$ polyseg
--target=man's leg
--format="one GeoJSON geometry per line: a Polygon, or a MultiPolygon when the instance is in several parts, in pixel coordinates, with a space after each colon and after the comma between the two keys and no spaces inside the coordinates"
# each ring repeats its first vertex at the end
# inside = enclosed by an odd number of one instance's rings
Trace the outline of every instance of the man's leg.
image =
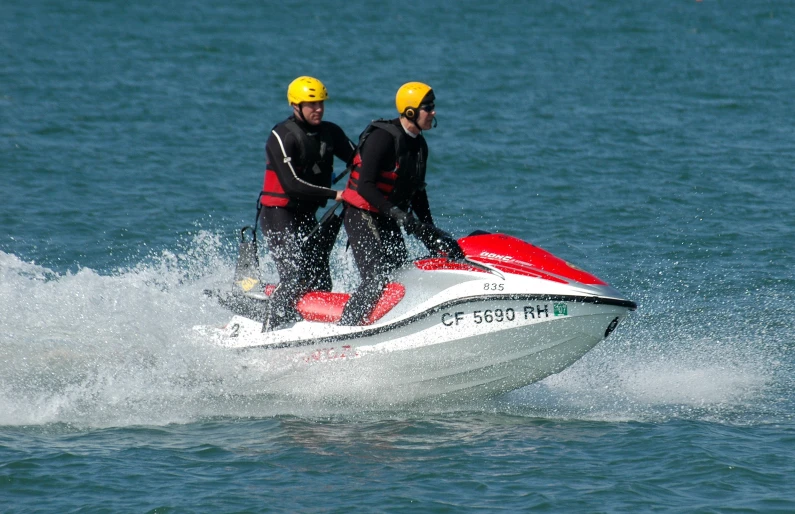
{"type": "MultiPolygon", "coordinates": [[[[326,291],[332,291],[332,284],[330,268],[330,254],[342,223],[341,217],[333,216],[303,245],[306,262],[306,274],[309,290],[326,291]]],[[[310,232],[317,225],[314,216],[312,216],[310,232]]]]}
{"type": "Polygon", "coordinates": [[[343,310],[339,325],[362,325],[378,301],[391,274],[407,258],[406,249],[399,228],[389,220],[364,210],[350,208],[346,210],[344,223],[362,282],[353,294],[343,310]]]}
{"type": "Polygon", "coordinates": [[[275,330],[286,326],[302,318],[295,309],[296,303],[307,289],[302,278],[305,264],[300,245],[300,233],[299,224],[292,212],[282,208],[267,207],[262,210],[261,224],[262,231],[265,236],[271,256],[276,266],[279,277],[279,284],[271,295],[268,304],[268,310],[263,330],[275,330]]]}

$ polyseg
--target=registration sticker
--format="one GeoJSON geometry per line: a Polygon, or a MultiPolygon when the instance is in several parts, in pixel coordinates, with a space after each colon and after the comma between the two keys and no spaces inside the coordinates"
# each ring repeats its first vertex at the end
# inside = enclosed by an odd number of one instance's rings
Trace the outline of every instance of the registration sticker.
{"type": "Polygon", "coordinates": [[[554,302],[553,307],[554,316],[564,316],[568,315],[567,308],[567,304],[565,303],[555,303],[554,302]]]}

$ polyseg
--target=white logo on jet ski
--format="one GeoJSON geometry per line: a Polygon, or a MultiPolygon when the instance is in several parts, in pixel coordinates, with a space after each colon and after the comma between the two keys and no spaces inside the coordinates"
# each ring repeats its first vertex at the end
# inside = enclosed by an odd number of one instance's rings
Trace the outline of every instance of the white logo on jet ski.
{"type": "Polygon", "coordinates": [[[497,260],[503,262],[508,262],[514,259],[511,257],[484,251],[482,251],[480,255],[482,257],[488,258],[493,260],[497,260]]]}

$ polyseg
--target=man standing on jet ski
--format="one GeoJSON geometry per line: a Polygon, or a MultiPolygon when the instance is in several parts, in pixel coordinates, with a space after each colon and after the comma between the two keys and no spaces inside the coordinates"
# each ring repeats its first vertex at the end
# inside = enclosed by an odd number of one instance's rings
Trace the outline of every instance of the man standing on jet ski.
{"type": "Polygon", "coordinates": [[[294,114],[274,127],[266,143],[266,167],[263,190],[260,196],[261,209],[260,223],[281,281],[270,297],[264,330],[276,330],[302,318],[295,309],[296,302],[308,290],[331,290],[331,280],[328,260],[328,245],[319,244],[316,237],[306,240],[310,232],[318,236],[316,211],[330,199],[341,200],[341,192],[331,189],[334,155],[349,164],[354,154],[355,146],[338,125],[322,120],[324,113],[324,101],[329,97],[325,86],[316,78],[304,76],[295,79],[288,87],[287,98],[294,114]]]}
{"type": "Polygon", "coordinates": [[[396,106],[400,117],[390,120],[375,120],[361,134],[348,183],[341,197],[346,204],[344,224],[362,282],[344,308],[339,325],[361,325],[380,297],[391,273],[406,261],[408,256],[401,228],[418,237],[429,250],[444,252],[455,258],[463,257],[463,252],[453,238],[434,226],[425,185],[426,165],[428,154],[428,147],[422,132],[435,126],[435,94],[429,85],[418,82],[409,82],[400,87],[396,95],[396,106]]]}

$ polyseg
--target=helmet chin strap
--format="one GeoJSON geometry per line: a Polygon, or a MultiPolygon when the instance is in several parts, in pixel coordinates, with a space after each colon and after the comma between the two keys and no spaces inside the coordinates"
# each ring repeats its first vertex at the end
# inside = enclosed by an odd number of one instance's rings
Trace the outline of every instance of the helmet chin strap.
{"type": "Polygon", "coordinates": [[[305,125],[309,125],[303,114],[303,111],[300,103],[297,106],[298,113],[300,118],[305,125]]]}
{"type": "MultiPolygon", "coordinates": [[[[411,117],[406,116],[409,121],[422,133],[423,129],[419,126],[416,120],[419,116],[419,112],[420,108],[415,109],[413,107],[412,110],[415,116],[411,117]]],[[[437,117],[433,117],[432,128],[436,128],[438,124],[437,117]]]]}
{"type": "MultiPolygon", "coordinates": [[[[415,120],[419,115],[418,113],[415,117],[415,119],[411,119],[412,123],[419,129],[422,134],[423,131],[419,126],[415,120]]],[[[438,118],[434,117],[432,123],[432,127],[430,128],[436,128],[438,124],[437,119],[438,118]]]]}

